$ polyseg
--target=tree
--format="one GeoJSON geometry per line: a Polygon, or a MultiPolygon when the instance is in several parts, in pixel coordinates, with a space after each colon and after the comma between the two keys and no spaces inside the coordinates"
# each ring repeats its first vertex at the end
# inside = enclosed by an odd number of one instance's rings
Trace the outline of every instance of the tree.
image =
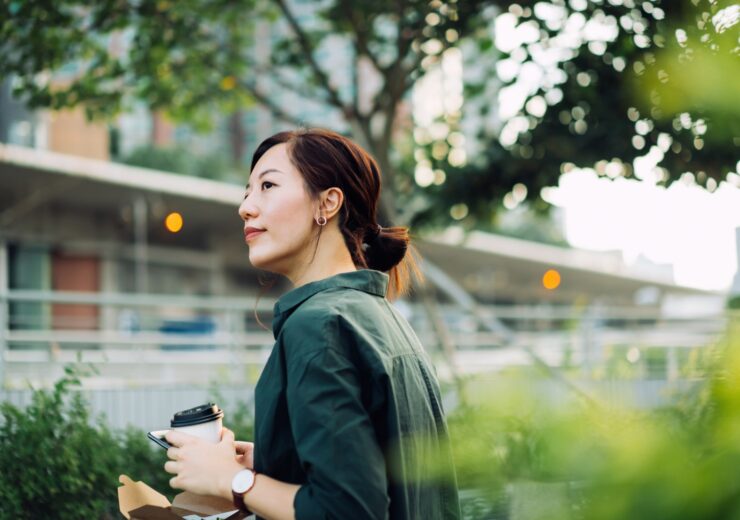
{"type": "MultiPolygon", "coordinates": [[[[437,209],[443,201],[463,209],[457,212],[467,227],[489,227],[494,211],[507,196],[520,201],[526,198],[535,209],[547,209],[541,191],[556,183],[560,174],[576,167],[593,167],[598,174],[609,178],[645,176],[645,171],[634,171],[632,164],[637,159],[656,166],[647,175],[656,177],[659,184],[666,186],[692,172],[688,177],[711,191],[735,169],[740,155],[740,124],[736,94],[740,89],[737,15],[728,2],[643,2],[611,1],[517,1],[495,17],[492,34],[478,39],[474,67],[484,68],[481,81],[468,83],[468,97],[495,100],[490,90],[491,76],[502,79],[495,92],[512,94],[510,105],[498,107],[509,113],[487,129],[489,103],[479,108],[481,154],[464,167],[451,169],[445,156],[437,159],[429,152],[429,167],[446,169],[446,182],[425,188],[422,209],[414,215],[416,224],[445,223],[450,219],[437,209]],[[498,60],[484,59],[495,46],[500,54],[498,60]],[[542,73],[539,83],[522,81],[542,73]]],[[[436,146],[437,140],[422,141],[428,150],[436,146]]]]}
{"type": "Polygon", "coordinates": [[[14,77],[14,91],[33,107],[67,108],[83,104],[89,116],[109,117],[118,113],[134,100],[142,100],[153,110],[165,109],[177,118],[203,124],[213,110],[228,110],[248,100],[244,94],[231,89],[229,75],[242,75],[247,70],[244,58],[253,37],[255,1],[231,2],[226,0],[169,2],[165,1],[109,1],[89,2],[74,0],[28,2],[3,0],[0,6],[0,74],[14,77]]]}
{"type": "Polygon", "coordinates": [[[382,221],[421,224],[450,221],[450,205],[455,204],[455,218],[463,218],[469,226],[487,226],[500,201],[508,195],[532,200],[535,208],[544,209],[541,188],[556,184],[560,174],[572,165],[591,166],[606,176],[631,176],[633,159],[657,146],[662,156],[661,182],[671,183],[685,171],[695,171],[697,181],[711,189],[735,163],[738,149],[728,136],[737,124],[716,125],[718,110],[706,112],[706,99],[679,110],[661,90],[666,76],[657,52],[673,39],[674,26],[692,16],[699,17],[687,34],[699,34],[693,45],[711,56],[732,54],[720,32],[704,13],[717,14],[725,2],[686,3],[682,9],[662,9],[660,0],[636,3],[632,0],[554,0],[550,2],[486,0],[368,0],[362,1],[336,0],[312,9],[311,16],[299,16],[301,5],[282,0],[186,0],[107,0],[89,4],[80,0],[46,0],[30,2],[3,0],[0,4],[0,75],[14,75],[17,92],[32,105],[59,108],[83,104],[91,115],[109,116],[124,108],[129,100],[142,99],[154,110],[165,109],[177,119],[204,125],[214,113],[231,113],[257,102],[294,126],[314,123],[298,118],[292,107],[276,102],[274,93],[291,92],[337,116],[349,132],[376,157],[385,175],[382,221]],[[399,111],[410,90],[453,46],[463,50],[480,79],[466,84],[466,118],[474,118],[469,106],[491,107],[499,89],[522,90],[521,107],[477,136],[483,150],[464,167],[449,155],[451,134],[414,143],[411,128],[400,125],[399,111]],[[349,88],[339,88],[336,75],[320,57],[338,43],[350,48],[349,88]],[[420,183],[414,172],[419,165],[414,149],[427,149],[437,184],[420,183]],[[269,53],[258,53],[260,23],[281,24],[269,53]],[[544,83],[532,90],[518,81],[553,56],[544,83]],[[604,37],[575,36],[575,42],[563,44],[573,23],[583,28],[600,27],[608,32],[604,37]],[[492,30],[502,30],[507,23],[525,36],[519,45],[510,46],[492,30]],[[629,87],[640,82],[651,95],[640,102],[629,87]],[[74,68],[64,82],[53,81],[49,71],[74,68]],[[658,86],[643,80],[658,77],[658,86]]]}
{"type": "MultiPolygon", "coordinates": [[[[144,99],[152,109],[165,109],[179,119],[201,122],[216,109],[232,111],[251,102],[260,103],[280,118],[295,125],[306,124],[286,107],[273,102],[275,90],[289,90],[308,100],[314,100],[339,113],[352,135],[373,153],[384,172],[386,185],[393,188],[392,141],[400,103],[423,71],[420,64],[425,60],[434,62],[442,52],[471,31],[483,1],[358,1],[338,0],[315,13],[313,25],[301,21],[287,0],[194,0],[178,2],[121,0],[89,3],[78,0],[27,2],[5,0],[0,6],[0,74],[17,76],[16,93],[25,96],[30,105],[60,108],[83,104],[91,115],[109,116],[120,110],[129,98],[144,99]],[[329,44],[328,39],[339,37],[353,50],[349,73],[354,83],[348,94],[337,89],[331,73],[318,57],[319,50],[329,44]],[[268,58],[260,60],[254,46],[256,24],[267,21],[281,21],[287,28],[268,58]],[[47,74],[71,63],[76,64],[77,70],[66,84],[54,83],[47,74]],[[362,69],[378,79],[377,86],[365,100],[360,97],[362,69]],[[131,41],[120,54],[110,51],[110,43],[118,38],[131,41]]],[[[384,190],[383,207],[386,222],[394,220],[395,208],[390,190],[384,190]]]]}

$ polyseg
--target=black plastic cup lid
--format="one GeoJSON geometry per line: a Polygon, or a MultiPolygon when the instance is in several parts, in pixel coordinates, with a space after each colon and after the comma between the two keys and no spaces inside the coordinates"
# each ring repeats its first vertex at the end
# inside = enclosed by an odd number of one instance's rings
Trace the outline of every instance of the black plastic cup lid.
{"type": "Polygon", "coordinates": [[[171,423],[171,428],[179,427],[192,426],[206,423],[223,418],[224,413],[215,403],[209,403],[175,413],[171,423]]]}

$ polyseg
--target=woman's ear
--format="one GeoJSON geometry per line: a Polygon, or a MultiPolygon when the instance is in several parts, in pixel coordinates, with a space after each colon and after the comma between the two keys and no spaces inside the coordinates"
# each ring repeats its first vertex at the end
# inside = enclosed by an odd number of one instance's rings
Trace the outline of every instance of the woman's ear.
{"type": "Polygon", "coordinates": [[[324,216],[328,219],[330,219],[338,213],[342,206],[344,200],[344,196],[342,190],[336,187],[332,187],[320,193],[320,214],[324,216]]]}

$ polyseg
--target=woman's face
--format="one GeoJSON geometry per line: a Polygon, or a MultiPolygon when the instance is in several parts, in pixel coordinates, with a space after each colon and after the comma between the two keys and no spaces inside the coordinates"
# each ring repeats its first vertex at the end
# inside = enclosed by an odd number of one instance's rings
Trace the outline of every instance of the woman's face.
{"type": "Polygon", "coordinates": [[[308,193],[302,176],[290,161],[286,144],[279,144],[269,149],[259,160],[251,173],[244,201],[239,208],[239,214],[244,222],[245,240],[249,248],[249,261],[255,267],[287,276],[301,266],[310,263],[315,213],[317,206],[308,193]]]}

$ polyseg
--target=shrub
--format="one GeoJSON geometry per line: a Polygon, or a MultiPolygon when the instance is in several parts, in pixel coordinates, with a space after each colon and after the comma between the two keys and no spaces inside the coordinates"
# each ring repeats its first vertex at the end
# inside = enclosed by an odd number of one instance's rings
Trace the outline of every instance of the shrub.
{"type": "MultiPolygon", "coordinates": [[[[61,520],[85,518],[120,518],[117,493],[119,474],[126,474],[134,480],[142,480],[172,500],[177,491],[169,488],[170,475],[162,469],[167,457],[165,451],[148,440],[144,431],[131,428],[124,431],[112,431],[101,418],[91,417],[88,405],[75,389],[88,372],[78,366],[65,367],[65,376],[49,390],[39,389],[34,391],[31,404],[24,409],[5,403],[0,404],[0,520],[8,518],[52,518],[61,520]]],[[[240,439],[252,439],[252,416],[247,406],[239,404],[229,412],[229,425],[240,439]]]]}
{"type": "Polygon", "coordinates": [[[104,424],[91,425],[89,412],[80,395],[70,393],[70,387],[79,384],[77,369],[67,367],[63,378],[50,390],[38,390],[34,392],[31,404],[22,410],[7,403],[1,404],[2,422],[0,434],[0,504],[3,509],[2,518],[98,518],[118,515],[116,505],[116,482],[120,455],[115,436],[104,424]]]}
{"type": "MultiPolygon", "coordinates": [[[[724,339],[717,344],[706,347],[692,372],[702,374],[704,381],[682,395],[677,395],[672,405],[656,410],[620,410],[603,404],[573,401],[561,408],[554,407],[534,391],[533,384],[511,385],[508,392],[480,392],[483,402],[456,410],[449,417],[450,432],[461,488],[481,491],[479,496],[493,498],[527,496],[523,502],[540,505],[549,501],[547,517],[551,519],[648,520],[659,518],[694,520],[740,518],[740,480],[736,477],[740,462],[740,322],[732,320],[724,339]],[[569,503],[567,510],[553,508],[563,503],[569,503]]],[[[521,516],[512,499],[510,511],[503,518],[538,518],[542,516],[521,516]]],[[[479,517],[472,513],[469,518],[492,518],[488,512],[479,517]]]]}

